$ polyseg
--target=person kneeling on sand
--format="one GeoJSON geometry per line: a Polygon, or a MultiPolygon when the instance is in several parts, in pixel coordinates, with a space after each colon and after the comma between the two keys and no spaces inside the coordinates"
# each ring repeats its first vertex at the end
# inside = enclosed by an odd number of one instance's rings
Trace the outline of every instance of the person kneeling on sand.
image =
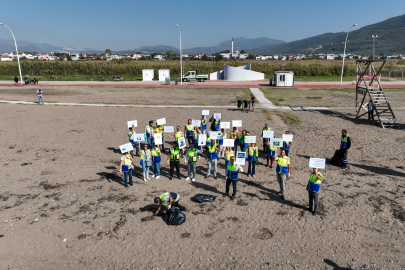
{"type": "Polygon", "coordinates": [[[154,198],[154,202],[157,204],[159,204],[159,206],[157,210],[154,214],[156,215],[160,212],[162,205],[166,206],[167,210],[171,209],[172,206],[177,207],[182,211],[186,211],[186,208],[180,205],[179,206],[180,195],[170,192],[166,192],[159,196],[154,198]]]}
{"type": "Polygon", "coordinates": [[[319,204],[318,200],[318,196],[322,180],[324,179],[324,176],[320,173],[318,168],[313,168],[313,171],[310,176],[308,184],[306,190],[308,191],[309,197],[309,206],[308,211],[312,212],[314,216],[316,216],[319,204]]]}

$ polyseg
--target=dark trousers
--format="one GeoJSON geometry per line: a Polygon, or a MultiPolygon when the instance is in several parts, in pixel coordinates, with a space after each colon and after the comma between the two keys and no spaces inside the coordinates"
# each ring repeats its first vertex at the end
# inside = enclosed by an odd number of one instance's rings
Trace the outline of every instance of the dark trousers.
{"type": "Polygon", "coordinates": [[[346,168],[348,163],[347,158],[347,152],[346,150],[348,149],[342,148],[338,151],[340,151],[340,157],[341,167],[342,165],[345,169],[346,168]]]}
{"type": "Polygon", "coordinates": [[[187,136],[188,145],[189,147],[192,143],[193,145],[193,136],[187,136]]]}
{"type": "Polygon", "coordinates": [[[289,149],[287,150],[285,150],[285,155],[288,156],[290,155],[288,155],[289,153],[289,149]]]}
{"type": "Polygon", "coordinates": [[[368,120],[370,120],[374,121],[374,111],[372,110],[370,111],[368,111],[368,120]]]}
{"type": "Polygon", "coordinates": [[[173,207],[177,207],[178,208],[182,211],[186,211],[186,208],[178,203],[180,202],[178,201],[174,202],[173,200],[172,205],[173,207]]]}
{"type": "Polygon", "coordinates": [[[227,178],[226,185],[226,194],[229,194],[229,188],[232,182],[233,186],[233,192],[232,197],[235,197],[237,190],[237,184],[238,180],[233,180],[229,178],[227,178]]]}
{"type": "Polygon", "coordinates": [[[314,192],[310,190],[308,190],[309,200],[309,207],[311,211],[317,212],[319,204],[318,199],[318,195],[319,193],[314,192]]]}
{"type": "Polygon", "coordinates": [[[174,168],[176,168],[177,173],[177,177],[180,177],[180,161],[172,161],[171,159],[170,164],[170,177],[173,177],[174,172],[174,168]]]}
{"type": "Polygon", "coordinates": [[[249,162],[248,169],[248,175],[253,175],[251,176],[255,175],[255,163],[257,162],[252,161],[254,162],[249,162]]]}
{"type": "Polygon", "coordinates": [[[124,174],[124,178],[125,186],[129,185],[128,184],[128,177],[129,179],[129,184],[131,184],[132,186],[133,182],[133,178],[132,180],[133,174],[133,172],[130,168],[127,172],[123,172],[124,174]]]}

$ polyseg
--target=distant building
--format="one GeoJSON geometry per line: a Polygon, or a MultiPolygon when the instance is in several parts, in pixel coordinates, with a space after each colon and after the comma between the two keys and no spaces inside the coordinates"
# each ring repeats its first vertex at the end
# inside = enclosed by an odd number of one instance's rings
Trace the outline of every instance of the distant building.
{"type": "Polygon", "coordinates": [[[13,61],[13,58],[10,56],[6,55],[2,55],[0,58],[1,61],[13,61]]]}

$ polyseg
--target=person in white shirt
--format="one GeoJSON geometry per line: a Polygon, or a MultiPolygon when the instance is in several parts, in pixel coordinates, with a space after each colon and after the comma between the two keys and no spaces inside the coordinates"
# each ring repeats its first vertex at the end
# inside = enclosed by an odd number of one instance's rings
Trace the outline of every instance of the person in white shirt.
{"type": "Polygon", "coordinates": [[[42,93],[43,95],[43,93],[41,89],[40,88],[37,92],[39,101],[39,104],[44,104],[43,99],[42,93]]]}

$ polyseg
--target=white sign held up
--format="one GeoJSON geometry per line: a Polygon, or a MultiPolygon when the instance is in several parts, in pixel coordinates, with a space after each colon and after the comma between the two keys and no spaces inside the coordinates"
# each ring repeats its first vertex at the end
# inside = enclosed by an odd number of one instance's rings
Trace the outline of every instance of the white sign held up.
{"type": "Polygon", "coordinates": [[[162,125],[166,124],[166,119],[164,118],[160,118],[162,119],[157,119],[156,121],[157,125],[162,125]]]}
{"type": "Polygon", "coordinates": [[[128,124],[128,128],[133,127],[137,127],[137,120],[131,120],[133,121],[128,121],[127,124],[128,124]]]}
{"type": "Polygon", "coordinates": [[[274,138],[274,131],[263,131],[263,138],[265,138],[269,139],[274,138]]]}
{"type": "Polygon", "coordinates": [[[256,143],[256,136],[246,136],[245,139],[245,143],[256,143]]]}
{"type": "Polygon", "coordinates": [[[180,137],[178,140],[179,148],[181,149],[186,147],[185,137],[184,139],[184,137],[180,137]]]}
{"type": "Polygon", "coordinates": [[[210,115],[210,110],[202,110],[201,115],[204,115],[202,116],[206,115],[210,115]]]}
{"type": "Polygon", "coordinates": [[[234,147],[234,139],[223,139],[223,146],[228,147],[226,146],[234,147]]]}
{"type": "Polygon", "coordinates": [[[198,146],[205,146],[206,144],[206,134],[199,134],[198,142],[198,146]]]}
{"type": "Polygon", "coordinates": [[[134,150],[133,149],[133,147],[131,143],[126,143],[126,144],[119,146],[121,151],[121,153],[125,154],[124,153],[134,150]]]}
{"type": "Polygon", "coordinates": [[[270,142],[270,146],[275,147],[282,147],[283,145],[283,139],[279,138],[271,138],[270,142]]]}
{"type": "Polygon", "coordinates": [[[230,122],[221,122],[220,124],[220,128],[223,129],[230,129],[230,122]]]}
{"type": "Polygon", "coordinates": [[[159,145],[163,144],[162,143],[162,133],[155,133],[154,136],[154,144],[159,145]]]}
{"type": "Polygon", "coordinates": [[[215,139],[221,139],[221,132],[215,131],[210,131],[210,137],[211,141],[213,139],[217,140],[215,139]]]}
{"type": "Polygon", "coordinates": [[[174,127],[172,126],[164,126],[164,132],[167,133],[174,132],[174,127]]]}
{"type": "Polygon", "coordinates": [[[144,133],[140,133],[138,134],[134,134],[134,141],[137,142],[141,142],[145,141],[145,135],[144,133]]]}
{"type": "Polygon", "coordinates": [[[235,127],[242,127],[242,120],[232,120],[232,126],[235,127]]]}
{"type": "Polygon", "coordinates": [[[241,165],[245,165],[246,153],[244,152],[237,152],[235,163],[241,165]]]}
{"type": "Polygon", "coordinates": [[[314,158],[310,157],[309,166],[310,168],[314,168],[325,169],[325,160],[326,162],[325,158],[314,158]]]}
{"type": "Polygon", "coordinates": [[[289,134],[283,134],[282,137],[283,141],[290,142],[294,141],[293,140],[293,135],[289,134]]]}
{"type": "Polygon", "coordinates": [[[222,119],[222,113],[214,113],[213,116],[214,119],[222,119]]]}
{"type": "Polygon", "coordinates": [[[195,127],[200,127],[201,125],[201,120],[194,120],[193,118],[192,122],[192,126],[195,127]]]}

